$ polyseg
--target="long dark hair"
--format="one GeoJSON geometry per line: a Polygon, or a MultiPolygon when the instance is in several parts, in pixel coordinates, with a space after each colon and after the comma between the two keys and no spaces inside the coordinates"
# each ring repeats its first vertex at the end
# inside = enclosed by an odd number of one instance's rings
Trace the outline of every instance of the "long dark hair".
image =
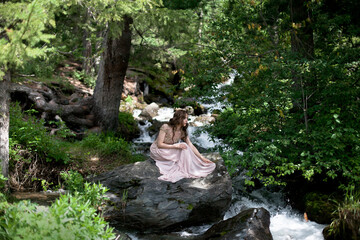
{"type": "MultiPolygon", "coordinates": [[[[172,127],[173,131],[173,136],[171,137],[174,137],[175,133],[175,128],[179,125],[181,124],[182,125],[184,119],[186,119],[188,114],[187,113],[185,110],[176,110],[173,116],[174,117],[170,119],[168,124],[172,127]]],[[[184,131],[185,137],[181,140],[185,141],[188,135],[187,132],[188,124],[185,125],[187,126],[182,126],[181,129],[183,133],[184,131]]]]}

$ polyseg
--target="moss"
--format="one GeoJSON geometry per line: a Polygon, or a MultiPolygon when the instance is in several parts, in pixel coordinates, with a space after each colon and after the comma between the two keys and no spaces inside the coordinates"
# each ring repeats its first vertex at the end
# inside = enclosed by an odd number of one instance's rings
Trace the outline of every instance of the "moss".
{"type": "Polygon", "coordinates": [[[223,236],[227,234],[229,232],[226,231],[224,231],[219,234],[222,236],[223,236]]]}
{"type": "Polygon", "coordinates": [[[332,218],[332,213],[336,210],[336,206],[334,202],[330,200],[331,198],[327,195],[319,193],[313,192],[306,194],[305,199],[305,210],[310,220],[317,222],[317,223],[326,224],[330,223],[332,218]]]}
{"type": "Polygon", "coordinates": [[[119,125],[117,133],[123,138],[128,141],[130,141],[135,138],[139,136],[140,136],[140,130],[137,123],[131,114],[126,112],[120,112],[119,115],[119,125]]]}

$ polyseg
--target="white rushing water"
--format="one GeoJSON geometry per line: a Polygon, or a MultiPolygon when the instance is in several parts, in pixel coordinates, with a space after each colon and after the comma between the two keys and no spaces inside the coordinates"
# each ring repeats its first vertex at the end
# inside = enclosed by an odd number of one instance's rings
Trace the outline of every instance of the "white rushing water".
{"type": "Polygon", "coordinates": [[[283,199],[283,194],[279,192],[272,192],[262,189],[253,191],[249,196],[240,197],[229,209],[223,218],[226,219],[232,217],[241,212],[242,210],[250,208],[264,208],[268,210],[271,216],[270,221],[270,230],[274,240],[323,240],[322,231],[325,226],[312,221],[307,221],[304,219],[304,215],[292,209],[283,199]]]}
{"type": "Polygon", "coordinates": [[[139,138],[133,140],[134,143],[151,143],[155,140],[154,136],[150,136],[148,131],[147,129],[152,125],[151,122],[147,121],[144,121],[144,124],[139,124],[140,134],[139,138]]]}

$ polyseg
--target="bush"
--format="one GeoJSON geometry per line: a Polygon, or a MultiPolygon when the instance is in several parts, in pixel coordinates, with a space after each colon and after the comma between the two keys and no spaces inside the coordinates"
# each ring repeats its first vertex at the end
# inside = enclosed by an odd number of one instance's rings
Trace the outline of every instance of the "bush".
{"type": "Polygon", "coordinates": [[[74,78],[82,82],[87,86],[93,89],[95,87],[96,83],[96,78],[92,76],[87,74],[83,71],[74,71],[72,74],[74,78]]]}
{"type": "Polygon", "coordinates": [[[106,199],[104,196],[108,189],[102,185],[100,184],[91,183],[85,182],[81,174],[75,171],[69,170],[71,171],[63,172],[60,174],[64,182],[65,189],[69,190],[71,193],[76,195],[81,195],[90,202],[92,206],[96,208],[100,206],[106,199]]]}
{"type": "Polygon", "coordinates": [[[46,59],[42,58],[37,58],[32,61],[27,61],[24,65],[19,71],[24,74],[28,75],[32,75],[33,73],[36,77],[45,78],[51,78],[56,69],[58,65],[64,58],[63,56],[62,56],[58,53],[54,51],[55,52],[48,52],[48,57],[47,55],[46,59]]]}
{"type": "MultiPolygon", "coordinates": [[[[0,169],[0,206],[5,199],[5,195],[2,193],[5,192],[5,189],[7,178],[4,177],[1,173],[1,166],[0,169]]],[[[0,207],[1,209],[1,205],[0,207]]]]}
{"type": "MultiPolygon", "coordinates": [[[[37,119],[35,115],[37,112],[33,109],[22,112],[20,106],[17,104],[13,104],[10,108],[10,130],[9,128],[10,146],[15,147],[10,151],[11,159],[16,159],[20,158],[17,156],[18,144],[22,145],[30,151],[35,153],[43,159],[49,162],[54,161],[64,163],[66,163],[70,161],[69,155],[66,152],[69,145],[54,136],[50,136],[45,127],[44,126],[44,121],[37,119]]],[[[61,132],[61,137],[65,137],[70,133],[66,130],[61,132]]]]}
{"type": "Polygon", "coordinates": [[[338,208],[336,212],[337,216],[330,225],[330,227],[325,229],[326,239],[332,239],[336,240],[347,239],[360,239],[360,192],[355,190],[355,186],[352,186],[346,195],[343,203],[339,204],[338,208]]]}
{"type": "Polygon", "coordinates": [[[140,136],[140,130],[137,123],[132,115],[133,114],[131,114],[127,112],[119,112],[119,125],[118,132],[121,134],[119,135],[125,139],[125,140],[130,141],[135,138],[139,136],[140,136]]]}
{"type": "Polygon", "coordinates": [[[10,205],[5,209],[0,210],[5,213],[0,217],[0,238],[6,240],[24,239],[31,240],[36,240],[55,239],[59,240],[78,239],[114,239],[114,235],[103,218],[96,214],[96,210],[91,205],[91,203],[81,196],[63,195],[46,211],[41,211],[38,206],[27,201],[22,201],[13,205],[10,205]]]}
{"type": "Polygon", "coordinates": [[[64,187],[68,190],[72,192],[83,192],[84,188],[84,180],[81,174],[75,171],[70,170],[66,172],[65,171],[60,173],[61,178],[64,180],[64,187]]]}
{"type": "Polygon", "coordinates": [[[79,239],[114,239],[115,236],[112,230],[105,221],[96,211],[97,207],[101,205],[105,199],[104,195],[107,189],[101,185],[85,183],[82,188],[82,192],[76,191],[73,194],[63,195],[47,210],[42,210],[39,206],[28,201],[22,201],[15,204],[10,204],[1,198],[0,207],[0,239],[9,240],[22,239],[33,240],[58,239],[56,240],[79,239]]]}
{"type": "Polygon", "coordinates": [[[113,136],[115,135],[110,133],[108,134],[90,134],[81,141],[81,146],[85,148],[92,149],[99,153],[100,155],[105,156],[110,156],[108,155],[116,154],[125,157],[130,157],[131,153],[129,145],[125,140],[119,137],[113,136]]]}

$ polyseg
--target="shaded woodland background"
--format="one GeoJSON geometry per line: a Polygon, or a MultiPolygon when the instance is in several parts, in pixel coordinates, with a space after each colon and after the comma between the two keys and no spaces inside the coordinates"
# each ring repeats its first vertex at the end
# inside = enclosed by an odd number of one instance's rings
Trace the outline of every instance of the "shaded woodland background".
{"type": "Polygon", "coordinates": [[[246,169],[248,187],[264,185],[285,185],[299,190],[293,199],[299,199],[298,206],[303,207],[306,193],[315,192],[320,196],[328,196],[336,192],[334,198],[345,195],[354,201],[347,202],[358,217],[359,203],[357,184],[360,179],[360,131],[359,118],[360,108],[359,89],[360,2],[355,0],[222,0],[200,1],[141,0],[137,1],[73,0],[47,0],[27,1],[3,0],[0,4],[0,155],[3,175],[14,181],[15,186],[36,190],[50,184],[56,185],[62,170],[78,170],[85,175],[102,171],[107,167],[140,160],[144,157],[133,153],[129,142],[137,130],[131,114],[119,112],[120,101],[134,101],[123,94],[124,78],[132,79],[138,83],[143,97],[135,100],[136,104],[156,102],[171,106],[197,105],[196,99],[201,96],[211,98],[216,95],[219,101],[227,101],[228,107],[220,112],[215,123],[206,129],[215,137],[220,138],[234,150],[220,150],[230,173],[236,174],[238,169],[246,169]],[[237,76],[225,95],[218,95],[217,84],[226,81],[234,71],[237,76]],[[66,79],[76,79],[83,88],[75,87],[66,79]],[[101,161],[94,165],[90,160],[96,158],[101,161]],[[99,134],[88,134],[89,129],[99,134]]]}

